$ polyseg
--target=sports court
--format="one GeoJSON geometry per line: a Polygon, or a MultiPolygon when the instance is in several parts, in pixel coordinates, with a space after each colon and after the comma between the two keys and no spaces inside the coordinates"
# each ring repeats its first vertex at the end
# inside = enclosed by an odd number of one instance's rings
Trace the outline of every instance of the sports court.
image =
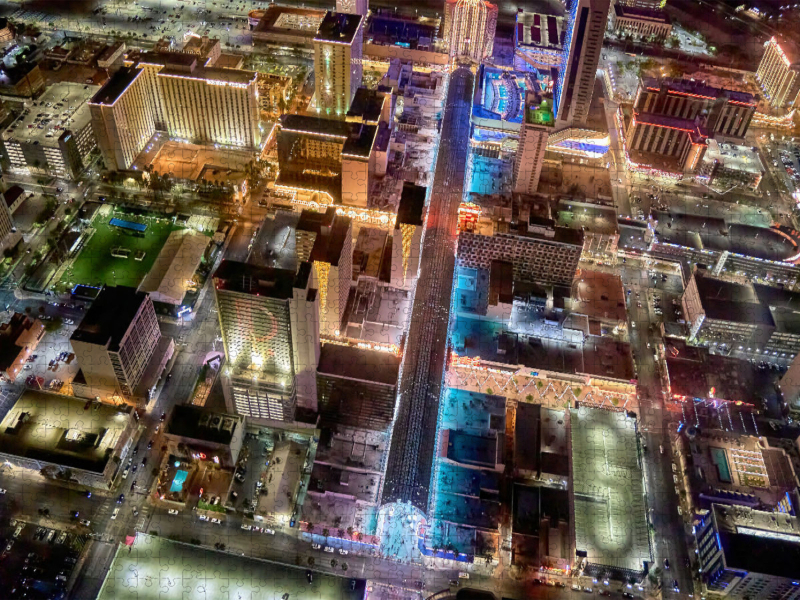
{"type": "Polygon", "coordinates": [[[171,219],[148,216],[134,215],[116,211],[110,214],[98,212],[92,223],[94,231],[78,255],[67,268],[60,280],[60,287],[71,289],[76,284],[95,286],[106,285],[120,285],[137,287],[152,267],[161,249],[164,245],[171,231],[180,228],[173,225],[171,219]]]}

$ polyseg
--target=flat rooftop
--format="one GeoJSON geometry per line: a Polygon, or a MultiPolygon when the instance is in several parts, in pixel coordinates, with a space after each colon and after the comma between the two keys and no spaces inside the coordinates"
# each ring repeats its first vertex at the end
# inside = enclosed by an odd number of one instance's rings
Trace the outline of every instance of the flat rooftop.
{"type": "Polygon", "coordinates": [[[165,429],[165,433],[188,438],[225,445],[230,444],[236,430],[244,426],[244,416],[213,412],[197,407],[189,405],[175,405],[165,429]]]}
{"type": "Polygon", "coordinates": [[[91,123],[91,114],[87,102],[100,90],[100,86],[64,82],[51,85],[36,102],[36,106],[29,107],[27,116],[24,111],[3,133],[3,140],[13,139],[28,144],[37,143],[44,146],[57,147],[59,138],[67,132],[77,133],[91,123]]]}
{"type": "Polygon", "coordinates": [[[639,464],[635,420],[620,412],[582,407],[570,410],[571,426],[574,507],[576,551],[585,551],[590,564],[642,572],[645,561],[651,561],[645,503],[643,497],[643,475],[639,464]]]}
{"type": "Polygon", "coordinates": [[[232,84],[245,85],[255,81],[257,76],[255,72],[232,69],[211,67],[196,67],[189,74],[184,70],[167,66],[157,74],[160,77],[167,77],[188,78],[205,81],[211,84],[222,82],[232,84]]]}
{"type": "Polygon", "coordinates": [[[732,507],[721,505],[714,505],[712,509],[726,566],[730,568],[748,572],[765,574],[778,577],[797,579],[800,562],[800,520],[796,517],[781,513],[764,512],[742,507],[732,507]]]}
{"type": "Polygon", "coordinates": [[[297,567],[247,558],[227,552],[219,552],[193,545],[175,542],[162,537],[138,533],[130,549],[120,545],[98,596],[98,600],[143,600],[154,598],[165,600],[206,600],[210,598],[246,598],[250,600],[272,600],[288,593],[290,598],[313,598],[317,600],[361,600],[365,595],[365,580],[356,580],[355,590],[350,590],[350,577],[338,577],[315,571],[312,584],[306,583],[306,567],[297,567]]]}
{"type": "Polygon", "coordinates": [[[113,105],[127,88],[141,75],[141,70],[134,67],[124,67],[116,72],[94,96],[89,102],[93,104],[104,105],[113,105]]]}
{"type": "Polygon", "coordinates": [[[637,7],[624,6],[614,3],[614,10],[617,17],[635,19],[643,21],[663,23],[669,24],[672,21],[664,11],[637,7]]]}
{"type": "Polygon", "coordinates": [[[668,78],[659,79],[654,77],[642,77],[642,85],[653,90],[657,90],[661,88],[662,82],[669,90],[685,94],[690,94],[711,100],[726,96],[731,100],[756,105],[755,96],[749,93],[725,89],[708,85],[700,81],[693,81],[688,79],[668,78]]]}
{"type": "Polygon", "coordinates": [[[108,347],[109,351],[116,351],[128,329],[139,311],[142,304],[147,298],[147,294],[131,287],[121,286],[111,287],[105,285],[87,311],[80,324],[71,336],[71,340],[108,347]]]}
{"type": "Polygon", "coordinates": [[[130,422],[130,412],[108,404],[90,403],[86,400],[27,388],[0,423],[0,452],[96,473],[102,473],[130,422]]]}
{"type": "Polygon", "coordinates": [[[352,44],[361,26],[363,18],[361,15],[332,12],[328,11],[320,24],[315,36],[314,40],[318,41],[341,44],[352,44]]]}
{"type": "Polygon", "coordinates": [[[310,263],[302,263],[308,267],[295,275],[295,271],[290,269],[278,269],[270,267],[265,267],[224,259],[213,276],[217,289],[249,294],[256,294],[282,300],[289,300],[293,295],[293,287],[305,288],[310,274],[310,263]]]}
{"type": "Polygon", "coordinates": [[[396,221],[396,228],[403,224],[422,226],[424,219],[427,188],[416,185],[410,182],[404,182],[400,202],[398,206],[396,221]]]}
{"type": "Polygon", "coordinates": [[[267,8],[263,17],[253,31],[257,33],[267,34],[271,32],[280,33],[289,33],[306,37],[310,40],[314,38],[320,25],[326,14],[324,10],[307,9],[282,6],[272,4],[267,8]]]}
{"type": "Polygon", "coordinates": [[[399,373],[401,358],[391,353],[335,344],[322,344],[320,352],[319,365],[317,369],[319,374],[332,376],[361,381],[368,381],[390,386],[396,385],[399,373]]]}
{"type": "Polygon", "coordinates": [[[567,427],[563,413],[538,405],[521,402],[517,405],[514,436],[514,459],[516,468],[538,474],[542,473],[563,476],[569,476],[569,459],[567,439],[567,427]]]}
{"type": "Polygon", "coordinates": [[[571,202],[567,200],[561,200],[557,206],[556,220],[557,226],[583,230],[587,233],[610,235],[615,235],[619,233],[619,228],[616,213],[613,207],[609,207],[584,203],[571,202]]]}
{"type": "Polygon", "coordinates": [[[624,291],[621,278],[617,275],[600,271],[582,269],[580,275],[573,284],[573,291],[572,296],[567,303],[571,312],[585,315],[591,319],[622,322],[627,321],[627,314],[624,291]]]}
{"type": "Polygon", "coordinates": [[[657,221],[656,232],[658,240],[699,250],[725,251],[743,256],[752,257],[764,260],[781,261],[797,254],[797,250],[788,239],[774,229],[743,224],[729,223],[721,218],[700,215],[680,214],[670,214],[664,211],[651,211],[653,216],[657,221]]]}
{"type": "Polygon", "coordinates": [[[564,24],[564,17],[563,6],[560,11],[553,14],[543,14],[525,11],[516,13],[516,33],[515,38],[518,45],[523,48],[528,47],[554,49],[561,49],[564,24]]]}
{"type": "Polygon", "coordinates": [[[190,288],[193,276],[200,264],[206,249],[211,242],[211,238],[203,234],[190,229],[175,230],[169,235],[154,264],[139,286],[138,290],[150,293],[154,301],[178,305],[182,302],[185,295],[190,288]]]}

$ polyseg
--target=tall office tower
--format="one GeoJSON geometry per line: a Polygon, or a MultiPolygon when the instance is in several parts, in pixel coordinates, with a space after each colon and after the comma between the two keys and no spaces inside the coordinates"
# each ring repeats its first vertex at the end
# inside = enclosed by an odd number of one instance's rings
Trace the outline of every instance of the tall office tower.
{"type": "Polygon", "coordinates": [[[213,276],[216,302],[228,369],[224,374],[223,384],[228,410],[254,418],[288,421],[294,420],[296,407],[317,411],[316,368],[319,358],[319,293],[313,285],[312,263],[302,262],[297,271],[224,260],[213,276]]]}
{"type": "Polygon", "coordinates": [[[796,45],[787,40],[782,40],[772,37],[765,45],[765,51],[757,70],[756,77],[771,106],[777,108],[796,105],[798,94],[800,90],[800,54],[796,45]]]}
{"type": "Polygon", "coordinates": [[[404,182],[396,219],[392,241],[391,286],[409,290],[416,280],[420,265],[422,237],[425,214],[425,202],[427,194],[427,188],[408,182],[404,182]]]}
{"type": "Polygon", "coordinates": [[[148,91],[143,72],[133,67],[125,67],[116,72],[111,78],[89,102],[92,119],[92,127],[106,167],[110,170],[127,170],[155,132],[152,105],[148,97],[148,91]]]}
{"type": "Polygon", "coordinates": [[[567,19],[564,54],[563,60],[558,72],[554,95],[557,122],[558,128],[585,124],[588,114],[594,89],[597,68],[601,52],[610,4],[610,0],[570,0],[567,19]]]}
{"type": "Polygon", "coordinates": [[[335,117],[344,117],[356,92],[362,81],[362,45],[364,16],[354,14],[347,14],[328,11],[318,29],[313,41],[314,46],[315,86],[317,109],[320,114],[335,117]]]}
{"type": "Polygon", "coordinates": [[[352,223],[350,218],[337,215],[335,207],[329,207],[325,213],[307,210],[302,211],[295,230],[297,258],[299,262],[310,262],[314,267],[319,294],[320,320],[320,334],[332,336],[339,336],[350,289],[350,282],[352,278],[352,223]]]}
{"type": "Polygon", "coordinates": [[[464,56],[479,62],[492,54],[498,11],[498,6],[483,0],[447,0],[445,4],[444,31],[444,39],[449,49],[450,56],[464,56]]]}
{"type": "Polygon", "coordinates": [[[369,11],[369,4],[368,0],[336,0],[336,13],[356,14],[366,18],[369,11]]]}
{"type": "Polygon", "coordinates": [[[93,390],[95,397],[116,392],[130,398],[134,394],[159,343],[161,335],[154,307],[149,295],[130,287],[103,287],[69,340],[77,359],[85,386],[93,390]]]}
{"type": "Polygon", "coordinates": [[[533,194],[537,192],[542,167],[549,136],[555,124],[552,101],[552,97],[545,97],[533,91],[527,91],[525,98],[525,108],[519,143],[515,160],[513,175],[513,185],[514,191],[520,193],[533,194]]]}

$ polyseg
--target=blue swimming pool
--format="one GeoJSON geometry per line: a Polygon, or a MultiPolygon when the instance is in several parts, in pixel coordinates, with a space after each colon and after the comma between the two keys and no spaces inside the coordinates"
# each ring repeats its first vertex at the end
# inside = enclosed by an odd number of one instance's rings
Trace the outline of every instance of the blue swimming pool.
{"type": "Polygon", "coordinates": [[[731,476],[725,450],[713,446],[710,450],[712,461],[717,468],[720,481],[727,483],[731,483],[731,476]]]}
{"type": "Polygon", "coordinates": [[[170,492],[178,492],[182,491],[185,481],[188,475],[188,472],[181,470],[177,470],[175,476],[173,480],[170,488],[170,492]]]}

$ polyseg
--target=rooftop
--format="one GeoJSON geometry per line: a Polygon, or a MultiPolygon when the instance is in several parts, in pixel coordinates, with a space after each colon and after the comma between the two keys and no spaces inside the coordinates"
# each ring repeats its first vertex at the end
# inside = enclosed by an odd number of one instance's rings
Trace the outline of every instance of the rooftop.
{"type": "Polygon", "coordinates": [[[328,11],[320,24],[315,37],[315,41],[328,42],[342,44],[352,44],[361,27],[363,18],[361,15],[340,13],[328,11]]]}
{"type": "Polygon", "coordinates": [[[165,433],[188,438],[225,445],[230,443],[237,428],[244,427],[244,418],[240,416],[213,412],[197,407],[189,405],[175,405],[165,428],[165,433]]]}
{"type": "Polygon", "coordinates": [[[571,201],[566,199],[560,201],[557,207],[556,222],[557,226],[583,230],[588,233],[611,235],[618,234],[619,230],[616,212],[613,207],[571,201]]]}
{"type": "Polygon", "coordinates": [[[534,92],[527,92],[525,99],[526,104],[525,119],[525,124],[540,125],[550,127],[554,126],[555,122],[552,97],[547,97],[534,92]]]}
{"type": "Polygon", "coordinates": [[[282,6],[271,4],[266,10],[264,16],[254,29],[254,33],[267,33],[272,30],[279,31],[290,31],[297,35],[302,35],[310,39],[315,36],[320,24],[326,15],[326,11],[282,6]]]}
{"type": "MultiPolygon", "coordinates": [[[[0,324],[0,371],[5,372],[9,370],[18,360],[20,353],[27,344],[20,339],[24,334],[33,329],[37,322],[39,324],[38,328],[43,328],[40,321],[35,321],[20,313],[14,313],[7,323],[0,324]]],[[[19,369],[18,365],[14,370],[19,369]]],[[[16,376],[15,372],[12,376],[16,376]]]]}
{"type": "Polygon", "coordinates": [[[642,8],[640,7],[625,6],[615,3],[613,8],[617,17],[631,18],[655,22],[660,22],[670,24],[671,20],[667,14],[662,10],[642,8]]]}
{"type": "Polygon", "coordinates": [[[376,124],[380,118],[383,110],[384,103],[388,101],[387,95],[376,90],[363,87],[359,87],[356,92],[346,115],[348,120],[357,118],[364,122],[371,124],[376,124]]]}
{"type": "Polygon", "coordinates": [[[585,407],[570,410],[572,449],[576,550],[585,552],[590,564],[625,569],[636,572],[643,571],[645,561],[652,561],[644,502],[643,477],[639,462],[635,419],[627,417],[625,413],[585,407]]]}
{"type": "Polygon", "coordinates": [[[676,93],[684,95],[690,95],[712,100],[726,96],[730,100],[755,105],[756,101],[755,96],[748,93],[710,86],[703,82],[684,79],[672,78],[668,78],[642,77],[642,86],[657,91],[663,86],[667,87],[670,93],[676,93]]]}
{"type": "Polygon", "coordinates": [[[562,30],[564,26],[563,6],[561,10],[554,14],[541,14],[537,12],[519,11],[516,17],[516,32],[515,39],[517,44],[522,47],[528,46],[552,49],[562,49],[562,30]]]}
{"type": "Polygon", "coordinates": [[[115,351],[119,349],[119,345],[130,327],[142,304],[148,297],[146,293],[137,291],[135,288],[123,286],[110,287],[105,285],[86,313],[81,322],[71,337],[71,341],[77,341],[96,345],[107,346],[109,351],[115,351]]]}
{"type": "Polygon", "coordinates": [[[141,71],[134,67],[125,67],[118,70],[100,90],[91,98],[90,103],[101,105],[113,105],[123,93],[140,75],[141,71]]]}
{"type": "Polygon", "coordinates": [[[301,268],[296,275],[292,269],[281,269],[228,260],[223,260],[213,276],[217,289],[249,294],[261,295],[282,300],[287,300],[293,297],[293,287],[304,289],[307,287],[310,274],[310,263],[302,263],[301,268]]]}
{"type": "Polygon", "coordinates": [[[727,568],[797,580],[800,561],[800,521],[797,517],[779,513],[757,511],[743,507],[729,507],[715,504],[712,510],[727,568]]]}
{"type": "Polygon", "coordinates": [[[193,276],[199,265],[207,247],[211,241],[210,237],[190,229],[184,229],[171,232],[153,265],[139,286],[138,290],[150,293],[154,301],[177,305],[181,303],[186,293],[193,285],[193,276]]]}
{"type": "Polygon", "coordinates": [[[307,583],[304,569],[215,551],[202,547],[138,533],[130,549],[119,548],[98,596],[99,600],[140,600],[153,594],[153,586],[159,585],[157,595],[163,600],[202,600],[206,598],[246,598],[250,600],[271,600],[285,594],[292,598],[306,598],[312,588],[314,600],[354,600],[363,598],[366,593],[364,580],[357,578],[355,590],[350,590],[350,578],[315,572],[313,587],[307,583]]]}
{"type": "Polygon", "coordinates": [[[303,210],[296,226],[296,230],[316,233],[315,241],[308,260],[312,262],[326,262],[334,266],[338,266],[346,242],[351,235],[351,218],[337,215],[335,208],[331,207],[324,213],[308,210],[303,210]]]}
{"type": "Polygon", "coordinates": [[[569,459],[567,437],[567,426],[562,412],[527,402],[521,402],[517,404],[514,437],[514,455],[515,467],[520,470],[529,471],[534,475],[549,474],[567,477],[569,473],[569,459]]]}
{"type": "Polygon", "coordinates": [[[130,422],[130,413],[108,404],[90,403],[85,400],[31,389],[26,389],[0,424],[0,452],[51,463],[67,467],[102,473],[114,450],[130,422]]]}
{"type": "Polygon", "coordinates": [[[3,133],[3,139],[14,139],[22,143],[40,144],[44,146],[57,146],[61,136],[68,132],[78,133],[91,123],[91,114],[87,102],[100,90],[98,86],[64,82],[51,85],[27,111],[23,112],[3,133]]]}
{"type": "Polygon", "coordinates": [[[372,350],[336,344],[322,344],[320,351],[319,365],[317,371],[321,374],[362,381],[368,381],[391,386],[396,385],[400,367],[401,358],[391,353],[372,350]]]}
{"type": "Polygon", "coordinates": [[[424,220],[425,210],[425,203],[427,192],[427,188],[416,185],[410,182],[404,182],[396,219],[396,227],[403,224],[422,226],[424,220]]]}
{"type": "Polygon", "coordinates": [[[188,78],[206,81],[210,83],[216,83],[220,82],[229,84],[246,85],[256,80],[257,73],[249,71],[212,67],[195,67],[189,75],[183,70],[168,66],[159,72],[158,76],[165,77],[169,77],[188,78]]]}

